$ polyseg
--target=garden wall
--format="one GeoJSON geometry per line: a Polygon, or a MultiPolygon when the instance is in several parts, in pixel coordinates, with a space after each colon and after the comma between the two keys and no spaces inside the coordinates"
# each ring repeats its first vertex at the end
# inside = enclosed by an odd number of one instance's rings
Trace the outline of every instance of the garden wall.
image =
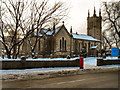
{"type": "Polygon", "coordinates": [[[97,60],[97,66],[108,65],[116,65],[120,64],[120,58],[118,59],[113,60],[115,59],[110,60],[112,59],[109,60],[108,58],[108,60],[98,59],[97,60]]]}
{"type": "Polygon", "coordinates": [[[30,60],[26,61],[21,61],[23,60],[19,61],[7,61],[3,60],[5,61],[0,61],[1,64],[2,62],[2,69],[21,69],[36,68],[40,68],[55,67],[79,67],[79,58],[78,60],[66,61],[61,61],[63,60],[59,61],[61,60],[57,61],[28,61],[30,60]]]}

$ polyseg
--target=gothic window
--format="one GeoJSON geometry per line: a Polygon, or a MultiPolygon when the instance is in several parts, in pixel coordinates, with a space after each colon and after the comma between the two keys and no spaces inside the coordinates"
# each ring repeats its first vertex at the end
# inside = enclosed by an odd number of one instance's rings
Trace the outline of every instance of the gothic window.
{"type": "Polygon", "coordinates": [[[64,37],[62,37],[62,50],[64,50],[64,37]]]}
{"type": "Polygon", "coordinates": [[[39,53],[40,51],[40,39],[39,37],[38,47],[39,53]]]}
{"type": "Polygon", "coordinates": [[[60,38],[60,51],[66,51],[66,41],[63,36],[61,40],[60,38]]]}
{"type": "Polygon", "coordinates": [[[66,50],[66,39],[65,41],[65,52],[66,50]]]}
{"type": "Polygon", "coordinates": [[[94,44],[91,44],[91,48],[93,45],[94,44]]]}
{"type": "Polygon", "coordinates": [[[80,42],[79,44],[79,53],[80,51],[80,42]]]}
{"type": "Polygon", "coordinates": [[[60,41],[60,51],[61,49],[61,39],[60,41]]]}
{"type": "Polygon", "coordinates": [[[87,48],[87,43],[85,43],[84,47],[87,48]]]}

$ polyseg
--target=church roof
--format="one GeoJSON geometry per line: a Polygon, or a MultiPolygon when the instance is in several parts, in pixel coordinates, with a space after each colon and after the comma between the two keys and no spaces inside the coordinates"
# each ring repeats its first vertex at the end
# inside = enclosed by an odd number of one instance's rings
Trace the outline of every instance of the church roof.
{"type": "Polygon", "coordinates": [[[95,41],[101,41],[97,39],[96,39],[91,36],[81,34],[77,34],[73,33],[72,36],[73,34],[73,38],[78,39],[86,40],[95,41]]]}
{"type": "MultiPolygon", "coordinates": [[[[52,35],[53,34],[53,30],[43,29],[42,31],[48,35],[52,35]]],[[[55,34],[60,30],[62,26],[58,27],[55,29],[55,34]]]]}
{"type": "MultiPolygon", "coordinates": [[[[34,36],[37,36],[37,33],[35,32],[34,31],[34,36]]],[[[39,33],[38,32],[38,36],[43,36],[41,35],[43,34],[39,33]]]]}
{"type": "MultiPolygon", "coordinates": [[[[91,41],[101,41],[97,39],[96,39],[91,36],[80,34],[73,33],[72,35],[74,39],[88,40],[91,41]]],[[[53,34],[53,30],[47,29],[42,29],[43,32],[47,35],[52,35],[53,34]]],[[[54,35],[57,34],[58,31],[61,30],[62,26],[60,26],[56,28],[55,31],[54,35]]],[[[38,33],[38,36],[44,36],[40,33],[38,33]]],[[[35,35],[37,35],[35,31],[34,34],[35,35]]]]}
{"type": "Polygon", "coordinates": [[[96,46],[92,46],[91,49],[95,49],[99,46],[98,45],[96,46]]]}
{"type": "MultiPolygon", "coordinates": [[[[47,29],[42,29],[43,32],[47,35],[52,35],[53,33],[53,30],[47,29]]],[[[62,26],[59,27],[58,26],[55,30],[55,32],[54,35],[55,34],[60,30],[62,26]]],[[[39,33],[38,32],[38,36],[43,36],[43,34],[39,33]]],[[[34,33],[35,37],[37,34],[35,31],[34,33]]]]}

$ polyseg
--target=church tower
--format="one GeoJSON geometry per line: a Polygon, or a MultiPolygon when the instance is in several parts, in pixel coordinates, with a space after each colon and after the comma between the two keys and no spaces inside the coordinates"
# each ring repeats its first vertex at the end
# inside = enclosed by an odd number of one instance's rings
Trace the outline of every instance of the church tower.
{"type": "Polygon", "coordinates": [[[101,12],[101,8],[99,11],[99,16],[96,15],[96,11],[94,6],[94,11],[93,16],[90,17],[90,13],[88,9],[87,25],[87,35],[91,36],[99,40],[101,40],[102,36],[101,37],[102,29],[102,25],[101,27],[102,23],[102,19],[101,12]]]}

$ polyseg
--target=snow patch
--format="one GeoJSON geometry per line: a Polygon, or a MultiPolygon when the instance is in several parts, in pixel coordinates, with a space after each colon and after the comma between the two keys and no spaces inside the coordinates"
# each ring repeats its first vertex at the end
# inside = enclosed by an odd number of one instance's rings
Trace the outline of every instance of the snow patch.
{"type": "Polygon", "coordinates": [[[25,60],[28,61],[70,61],[75,60],[80,58],[78,57],[74,57],[76,58],[69,58],[71,59],[63,58],[51,58],[53,59],[49,58],[41,58],[35,59],[29,58],[25,60]]]}
{"type": "Polygon", "coordinates": [[[80,34],[82,35],[73,33],[72,36],[73,34],[73,38],[86,40],[97,41],[101,41],[92,37],[93,36],[84,35],[80,34]]]}
{"type": "Polygon", "coordinates": [[[84,64],[89,65],[97,66],[97,57],[86,57],[88,58],[84,58],[84,64]]]}
{"type": "MultiPolygon", "coordinates": [[[[74,57],[76,58],[69,58],[71,59],[63,58],[51,58],[53,59],[49,58],[39,58],[35,59],[29,58],[25,60],[28,61],[70,61],[75,60],[80,58],[78,57],[74,57]]],[[[3,58],[5,59],[0,58],[0,61],[21,61],[20,57],[19,59],[13,59],[3,58]]]]}
{"type": "MultiPolygon", "coordinates": [[[[107,57],[103,60],[118,60],[118,57],[107,57]]],[[[120,60],[120,59],[119,58],[119,60],[120,60]]]]}

